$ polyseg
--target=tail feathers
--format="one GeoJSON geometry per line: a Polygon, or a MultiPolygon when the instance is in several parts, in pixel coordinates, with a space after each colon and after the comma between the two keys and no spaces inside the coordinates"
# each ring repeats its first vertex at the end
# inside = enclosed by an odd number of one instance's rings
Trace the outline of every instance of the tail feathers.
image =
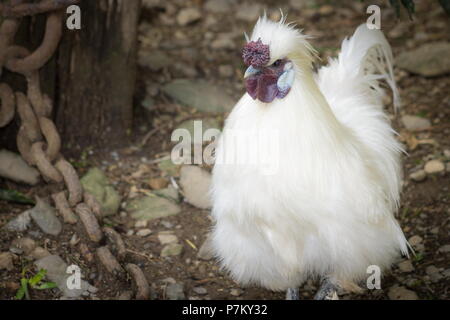
{"type": "Polygon", "coordinates": [[[376,90],[377,94],[382,95],[384,90],[380,87],[381,81],[385,81],[389,86],[393,93],[393,99],[395,110],[400,106],[400,99],[393,72],[393,57],[391,48],[384,35],[380,30],[371,30],[367,28],[366,24],[362,24],[356,30],[353,36],[344,40],[341,47],[341,52],[338,59],[340,68],[346,78],[350,76],[357,76],[363,74],[367,85],[376,90]]]}

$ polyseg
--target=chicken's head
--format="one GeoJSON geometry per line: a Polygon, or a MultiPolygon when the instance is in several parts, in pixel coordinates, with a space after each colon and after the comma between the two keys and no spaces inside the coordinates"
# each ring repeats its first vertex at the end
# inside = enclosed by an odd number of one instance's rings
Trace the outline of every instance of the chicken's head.
{"type": "Polygon", "coordinates": [[[302,72],[301,68],[310,68],[313,54],[305,36],[288,24],[285,24],[285,19],[283,18],[278,22],[269,21],[265,15],[259,19],[253,31],[252,36],[242,50],[242,55],[244,62],[248,67],[244,76],[247,93],[253,98],[265,103],[271,103],[275,98],[282,99],[288,95],[295,79],[296,71],[302,72]]]}

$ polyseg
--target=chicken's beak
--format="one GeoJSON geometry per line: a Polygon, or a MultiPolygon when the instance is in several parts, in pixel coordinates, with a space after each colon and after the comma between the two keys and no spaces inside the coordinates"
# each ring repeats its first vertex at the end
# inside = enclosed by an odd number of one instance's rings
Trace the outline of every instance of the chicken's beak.
{"type": "Polygon", "coordinates": [[[249,66],[245,72],[244,76],[244,80],[245,79],[251,76],[252,75],[256,74],[261,71],[259,70],[261,69],[254,68],[253,66],[249,66]]]}

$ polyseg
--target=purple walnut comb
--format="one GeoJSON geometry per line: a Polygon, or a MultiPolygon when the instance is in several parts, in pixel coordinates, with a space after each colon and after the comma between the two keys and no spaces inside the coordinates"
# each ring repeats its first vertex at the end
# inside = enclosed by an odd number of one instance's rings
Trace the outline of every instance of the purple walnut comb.
{"type": "Polygon", "coordinates": [[[243,59],[245,64],[249,66],[250,65],[256,68],[261,67],[267,64],[270,60],[270,55],[269,46],[262,43],[261,39],[258,39],[258,41],[252,41],[246,44],[243,49],[242,52],[243,59]]]}

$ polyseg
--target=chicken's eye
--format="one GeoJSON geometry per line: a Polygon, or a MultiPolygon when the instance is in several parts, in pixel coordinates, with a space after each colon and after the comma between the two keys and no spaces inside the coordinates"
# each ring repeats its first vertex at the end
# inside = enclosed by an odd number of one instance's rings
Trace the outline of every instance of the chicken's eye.
{"type": "Polygon", "coordinates": [[[273,63],[274,68],[275,67],[277,67],[281,65],[282,60],[281,59],[279,59],[277,60],[273,63]]]}

